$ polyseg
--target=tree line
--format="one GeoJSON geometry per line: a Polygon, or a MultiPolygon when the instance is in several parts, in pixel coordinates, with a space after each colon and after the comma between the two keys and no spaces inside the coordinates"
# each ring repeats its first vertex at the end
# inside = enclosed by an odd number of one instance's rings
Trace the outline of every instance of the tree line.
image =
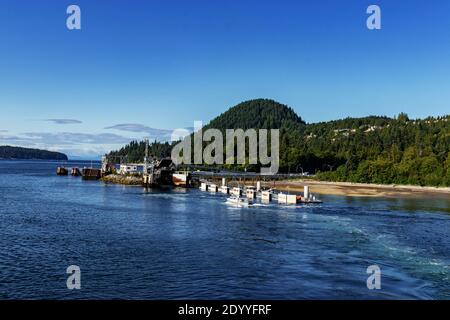
{"type": "MultiPolygon", "coordinates": [[[[280,173],[295,173],[308,172],[316,175],[318,179],[325,180],[388,184],[404,184],[438,186],[450,186],[450,116],[430,117],[423,119],[410,119],[404,112],[393,118],[382,116],[372,116],[360,118],[349,118],[317,123],[307,124],[289,107],[268,99],[255,99],[238,104],[211,121],[205,128],[228,129],[280,129],[280,173]]],[[[145,142],[134,141],[121,149],[110,154],[117,155],[128,155],[129,161],[139,161],[143,159],[145,142]]],[[[170,156],[173,143],[155,141],[150,146],[150,154],[160,157],[170,156]]],[[[254,171],[258,170],[258,166],[246,164],[242,165],[223,165],[226,169],[254,171]]]]}
{"type": "Polygon", "coordinates": [[[44,150],[20,147],[8,146],[0,146],[0,159],[28,159],[51,160],[68,160],[68,157],[62,153],[44,150]]]}

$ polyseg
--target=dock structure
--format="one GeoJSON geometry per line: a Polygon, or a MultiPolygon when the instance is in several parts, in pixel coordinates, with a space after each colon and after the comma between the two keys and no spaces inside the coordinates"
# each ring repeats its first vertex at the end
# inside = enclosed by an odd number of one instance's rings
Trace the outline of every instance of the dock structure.
{"type": "Polygon", "coordinates": [[[270,191],[262,191],[261,194],[261,201],[265,203],[268,203],[272,201],[272,192],[270,191]]]}
{"type": "Polygon", "coordinates": [[[306,199],[309,199],[310,197],[309,188],[310,187],[305,185],[304,188],[304,193],[303,197],[306,199]]]}
{"type": "Polygon", "coordinates": [[[238,197],[242,196],[243,192],[242,188],[238,187],[234,187],[231,191],[231,194],[235,196],[239,196],[238,197]]]}
{"type": "Polygon", "coordinates": [[[230,188],[228,186],[224,185],[223,184],[220,188],[220,192],[224,194],[228,194],[226,195],[230,194],[230,188]]]}
{"type": "Polygon", "coordinates": [[[251,186],[246,186],[246,197],[249,199],[256,199],[256,194],[257,192],[255,187],[251,186]]]}
{"type": "Polygon", "coordinates": [[[302,174],[283,174],[263,175],[259,173],[249,172],[241,172],[219,171],[206,171],[206,166],[204,171],[200,170],[194,170],[195,167],[186,167],[186,170],[191,172],[193,179],[197,180],[224,181],[239,181],[244,184],[247,183],[254,183],[258,189],[257,183],[260,182],[259,188],[261,188],[264,181],[275,181],[288,179],[295,178],[305,178],[306,176],[302,174]]]}
{"type": "Polygon", "coordinates": [[[279,193],[278,196],[278,203],[283,204],[297,204],[297,196],[294,194],[289,194],[279,193]]]}
{"type": "Polygon", "coordinates": [[[200,186],[200,190],[203,191],[208,191],[208,184],[204,182],[202,182],[200,186]]]}
{"type": "Polygon", "coordinates": [[[164,158],[160,160],[156,160],[151,163],[146,165],[147,171],[143,173],[143,185],[146,187],[153,187],[172,186],[173,182],[174,164],[170,158],[164,158]]]}
{"type": "MultiPolygon", "coordinates": [[[[273,201],[283,205],[310,204],[319,204],[323,202],[316,198],[310,191],[309,186],[305,185],[304,187],[303,194],[279,192],[274,189],[262,189],[261,185],[261,181],[255,181],[255,185],[247,185],[243,187],[237,186],[233,187],[227,186],[225,178],[221,178],[222,182],[222,186],[218,187],[216,183],[210,182],[207,180],[203,180],[200,185],[200,190],[215,193],[219,192],[223,194],[229,194],[233,197],[243,197],[253,202],[260,198],[262,203],[269,203],[273,201]]],[[[243,182],[240,180],[239,184],[243,182]]],[[[217,181],[217,179],[212,181],[217,181]]]]}

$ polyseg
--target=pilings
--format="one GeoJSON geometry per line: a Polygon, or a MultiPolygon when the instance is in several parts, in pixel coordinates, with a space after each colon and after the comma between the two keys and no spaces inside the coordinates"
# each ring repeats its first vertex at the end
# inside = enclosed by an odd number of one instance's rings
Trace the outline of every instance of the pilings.
{"type": "Polygon", "coordinates": [[[224,194],[227,194],[227,196],[230,192],[230,188],[228,186],[224,185],[223,184],[220,188],[220,192],[224,194]]]}
{"type": "Polygon", "coordinates": [[[261,201],[267,203],[272,201],[272,192],[270,191],[262,191],[261,194],[261,201]]]}
{"type": "Polygon", "coordinates": [[[231,194],[235,196],[239,196],[238,197],[242,196],[243,190],[239,187],[235,187],[231,190],[231,194]]]}
{"type": "Polygon", "coordinates": [[[219,188],[217,184],[206,181],[202,182],[200,186],[200,190],[215,193],[219,192],[223,194],[230,194],[235,197],[241,197],[243,196],[250,201],[254,201],[258,198],[261,198],[261,203],[269,203],[273,200],[280,204],[287,205],[293,205],[301,203],[308,204],[312,204],[323,203],[310,193],[309,186],[304,186],[303,191],[303,195],[278,192],[273,189],[267,190],[262,190],[260,181],[256,181],[256,187],[252,185],[248,185],[243,187],[238,186],[231,188],[223,183],[227,183],[223,177],[222,184],[219,188]]]}
{"type": "Polygon", "coordinates": [[[202,182],[200,186],[200,190],[203,191],[208,191],[208,184],[203,182],[202,182]]]}

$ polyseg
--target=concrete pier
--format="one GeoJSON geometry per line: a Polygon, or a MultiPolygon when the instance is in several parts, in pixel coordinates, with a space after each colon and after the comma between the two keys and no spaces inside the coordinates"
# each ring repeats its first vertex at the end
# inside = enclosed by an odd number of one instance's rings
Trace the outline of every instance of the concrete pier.
{"type": "Polygon", "coordinates": [[[223,184],[220,188],[220,192],[224,194],[227,194],[227,196],[230,192],[230,188],[228,186],[224,185],[223,184]]]}
{"type": "Polygon", "coordinates": [[[238,187],[234,187],[231,192],[232,195],[238,196],[242,196],[242,189],[238,187]]]}
{"type": "Polygon", "coordinates": [[[262,191],[261,196],[261,200],[262,202],[266,202],[267,203],[272,201],[272,193],[269,191],[262,191]]]}

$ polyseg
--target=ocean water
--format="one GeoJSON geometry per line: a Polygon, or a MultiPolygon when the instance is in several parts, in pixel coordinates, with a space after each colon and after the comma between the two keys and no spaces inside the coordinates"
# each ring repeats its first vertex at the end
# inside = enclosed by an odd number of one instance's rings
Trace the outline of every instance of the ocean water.
{"type": "MultiPolygon", "coordinates": [[[[106,184],[96,181],[85,181],[71,176],[59,177],[55,175],[56,162],[29,161],[0,161],[0,299],[450,299],[450,199],[399,199],[322,196],[323,204],[312,206],[257,205],[249,208],[237,208],[226,205],[224,196],[205,193],[193,189],[155,190],[106,184]],[[71,264],[81,268],[81,290],[68,290],[66,269],[71,264]],[[378,265],[381,270],[381,290],[368,290],[366,283],[369,276],[366,271],[369,265],[378,265]]],[[[68,162],[67,167],[90,165],[68,162]]]]}

